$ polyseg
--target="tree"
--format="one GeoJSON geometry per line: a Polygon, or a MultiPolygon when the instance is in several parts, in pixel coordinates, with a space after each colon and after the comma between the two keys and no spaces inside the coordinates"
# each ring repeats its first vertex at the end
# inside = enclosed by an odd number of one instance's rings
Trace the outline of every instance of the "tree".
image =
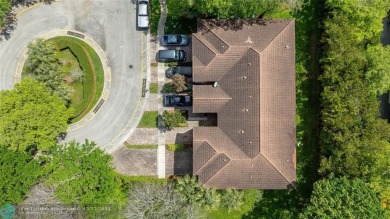
{"type": "Polygon", "coordinates": [[[9,0],[0,0],[0,29],[4,26],[4,22],[3,21],[5,17],[6,17],[8,13],[11,9],[11,5],[9,0]]]}
{"type": "Polygon", "coordinates": [[[164,111],[162,115],[164,122],[166,128],[169,129],[173,129],[174,127],[178,127],[180,123],[184,123],[186,122],[186,118],[183,115],[182,111],[180,110],[176,110],[173,112],[164,111]]]}
{"type": "Polygon", "coordinates": [[[171,0],[167,2],[170,14],[174,14],[183,15],[191,18],[195,17],[204,18],[223,18],[230,19],[239,17],[240,18],[250,18],[264,15],[270,13],[274,12],[284,5],[289,6],[291,10],[295,10],[299,8],[302,4],[302,0],[264,0],[260,1],[244,0],[195,0],[183,0],[179,1],[171,0]]]}
{"type": "Polygon", "coordinates": [[[190,177],[189,175],[185,175],[185,176],[177,180],[175,186],[176,191],[177,191],[183,196],[185,201],[190,205],[192,206],[196,204],[202,206],[206,203],[211,203],[216,205],[211,205],[210,208],[214,208],[219,205],[219,198],[214,198],[219,195],[212,192],[206,196],[209,198],[205,199],[206,193],[204,188],[200,185],[195,177],[190,177]],[[207,201],[211,199],[215,199],[215,202],[207,201]],[[217,195],[215,197],[211,197],[212,193],[213,194],[217,195]]]}
{"type": "Polygon", "coordinates": [[[182,92],[187,90],[186,82],[185,80],[185,76],[183,75],[178,74],[174,74],[172,77],[172,81],[171,83],[176,93],[177,92],[182,92]]]}
{"type": "Polygon", "coordinates": [[[381,207],[378,197],[369,188],[362,180],[357,179],[353,180],[349,180],[345,178],[339,178],[335,179],[320,180],[315,183],[309,206],[299,215],[299,218],[331,218],[335,219],[340,218],[340,219],[351,218],[386,218],[384,211],[381,207]]]}
{"type": "Polygon", "coordinates": [[[79,144],[74,141],[68,144],[58,146],[52,150],[53,159],[49,166],[50,175],[46,183],[49,186],[54,188],[54,192],[58,199],[67,204],[73,204],[82,206],[91,205],[107,205],[111,204],[116,205],[123,206],[125,198],[121,190],[121,183],[120,179],[115,173],[110,164],[113,158],[100,149],[96,147],[95,143],[87,141],[83,144],[79,144]]]}
{"type": "Polygon", "coordinates": [[[16,204],[17,203],[21,203],[26,196],[31,187],[38,182],[39,179],[43,172],[37,160],[35,160],[30,156],[23,152],[12,151],[4,147],[0,147],[0,190],[0,206],[6,203],[16,204]]]}
{"type": "Polygon", "coordinates": [[[26,151],[33,153],[37,150],[45,151],[57,143],[57,138],[61,133],[65,133],[68,125],[67,121],[71,117],[73,113],[71,109],[67,109],[59,97],[51,95],[47,90],[45,86],[34,80],[26,78],[22,80],[20,84],[16,84],[13,90],[8,90],[0,91],[0,144],[13,150],[26,151]]]}
{"type": "Polygon", "coordinates": [[[377,45],[368,46],[366,50],[367,63],[366,66],[367,71],[366,72],[366,79],[368,80],[368,84],[374,95],[383,93],[390,90],[390,46],[383,46],[379,44],[377,45]]]}
{"type": "Polygon", "coordinates": [[[26,62],[26,75],[33,78],[46,85],[52,94],[57,94],[64,102],[67,106],[70,102],[71,95],[68,87],[65,83],[63,77],[63,73],[61,69],[61,64],[56,56],[57,50],[53,43],[45,41],[42,39],[38,39],[37,41],[28,45],[29,50],[28,54],[28,58],[26,62]]]}
{"type": "Polygon", "coordinates": [[[126,209],[126,218],[198,218],[201,216],[199,210],[183,202],[183,198],[180,193],[179,193],[173,189],[171,184],[160,184],[153,182],[147,183],[138,183],[134,184],[130,190],[128,199],[129,203],[126,209]]]}
{"type": "Polygon", "coordinates": [[[231,189],[226,189],[228,190],[224,190],[221,194],[221,206],[225,208],[230,212],[232,210],[239,210],[243,204],[243,193],[237,190],[231,189]]]}

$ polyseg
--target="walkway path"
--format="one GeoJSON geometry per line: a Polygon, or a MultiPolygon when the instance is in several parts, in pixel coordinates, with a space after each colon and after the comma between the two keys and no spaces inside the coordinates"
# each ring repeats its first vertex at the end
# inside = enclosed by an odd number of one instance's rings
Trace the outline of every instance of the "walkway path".
{"type": "MultiPolygon", "coordinates": [[[[157,162],[157,174],[159,178],[165,178],[166,173],[165,162],[165,133],[159,131],[158,134],[158,141],[157,162]]],[[[157,32],[159,36],[163,35],[164,31],[165,23],[167,15],[166,1],[164,0],[160,0],[161,10],[160,18],[157,32]]],[[[162,90],[163,86],[165,82],[165,72],[164,63],[159,63],[158,66],[158,90],[162,90]]],[[[158,111],[160,115],[162,114],[164,110],[162,104],[162,96],[160,92],[158,95],[158,102],[160,103],[158,106],[158,111]]],[[[161,49],[163,48],[158,48],[161,49]]]]}

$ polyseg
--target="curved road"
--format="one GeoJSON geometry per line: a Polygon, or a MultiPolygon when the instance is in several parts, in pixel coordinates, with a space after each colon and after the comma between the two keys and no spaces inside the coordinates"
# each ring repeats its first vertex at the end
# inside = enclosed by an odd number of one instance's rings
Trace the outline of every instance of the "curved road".
{"type": "Polygon", "coordinates": [[[142,78],[146,78],[147,70],[147,34],[136,30],[135,23],[135,5],[128,0],[62,0],[48,5],[41,5],[27,10],[18,16],[18,27],[13,33],[11,38],[0,43],[0,89],[11,89],[15,82],[15,73],[19,59],[27,47],[28,43],[50,31],[62,29],[76,30],[85,34],[97,42],[106,53],[108,64],[111,69],[111,83],[108,97],[96,115],[82,127],[69,131],[66,141],[75,140],[82,142],[86,139],[94,141],[101,147],[111,152],[122,143],[131,130],[135,128],[138,121],[134,119],[134,115],[140,114],[143,108],[140,102],[142,78]],[[134,67],[129,69],[131,63],[134,67]]]}

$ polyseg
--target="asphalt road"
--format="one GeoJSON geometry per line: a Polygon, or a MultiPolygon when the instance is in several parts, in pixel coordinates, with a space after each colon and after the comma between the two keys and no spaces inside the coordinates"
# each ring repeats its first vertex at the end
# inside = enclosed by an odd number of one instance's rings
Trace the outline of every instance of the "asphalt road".
{"type": "Polygon", "coordinates": [[[111,151],[116,148],[123,136],[117,136],[126,132],[125,128],[135,112],[141,93],[141,82],[146,70],[146,34],[135,29],[135,5],[130,0],[62,0],[49,5],[41,5],[30,9],[22,13],[18,18],[18,26],[9,40],[0,43],[0,89],[11,89],[15,82],[15,73],[19,58],[29,43],[41,35],[57,29],[73,29],[84,33],[97,42],[106,53],[111,71],[111,85],[108,97],[93,119],[80,128],[69,132],[65,141],[75,140],[82,142],[86,139],[94,141],[101,147],[111,151]],[[127,66],[133,65],[132,70],[127,66]]]}

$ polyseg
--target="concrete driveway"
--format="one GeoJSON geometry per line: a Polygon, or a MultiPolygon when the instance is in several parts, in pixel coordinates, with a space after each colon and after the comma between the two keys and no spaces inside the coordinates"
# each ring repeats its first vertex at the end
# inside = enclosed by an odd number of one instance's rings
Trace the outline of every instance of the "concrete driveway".
{"type": "Polygon", "coordinates": [[[138,114],[142,114],[144,104],[141,95],[142,78],[146,78],[149,72],[148,67],[147,41],[148,37],[144,32],[136,31],[135,22],[135,5],[130,0],[62,0],[48,5],[40,5],[24,12],[18,16],[18,26],[9,40],[0,43],[0,89],[11,89],[15,82],[15,74],[17,66],[22,67],[23,63],[19,63],[19,58],[30,42],[48,32],[59,29],[66,29],[79,31],[96,41],[106,53],[108,60],[108,64],[111,69],[111,84],[108,97],[96,115],[89,121],[79,128],[69,131],[66,141],[74,139],[81,142],[85,139],[90,139],[109,152],[113,151],[123,142],[139,121],[138,114]],[[133,65],[132,70],[127,66],[133,65]]]}

